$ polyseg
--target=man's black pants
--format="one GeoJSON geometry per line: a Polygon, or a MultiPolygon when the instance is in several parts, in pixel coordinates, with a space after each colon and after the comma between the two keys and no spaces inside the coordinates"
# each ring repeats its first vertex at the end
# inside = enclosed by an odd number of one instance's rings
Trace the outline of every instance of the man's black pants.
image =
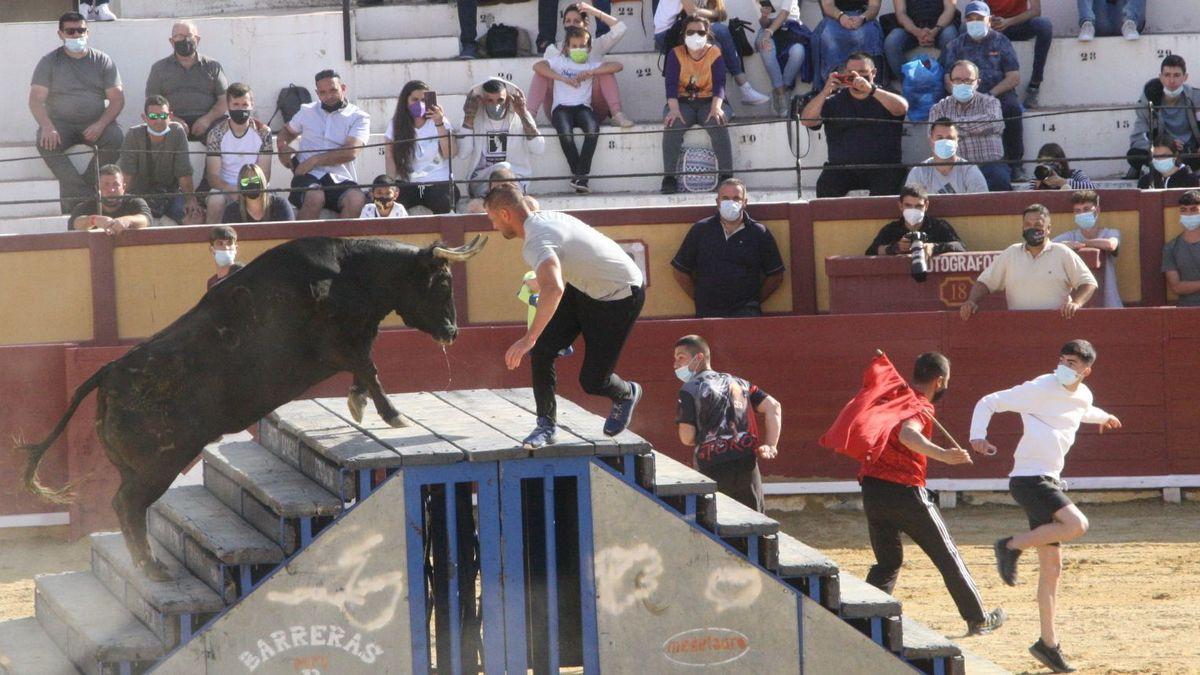
{"type": "Polygon", "coordinates": [[[870,540],[877,562],[870,570],[866,580],[871,584],[891,594],[897,580],[903,559],[901,533],[907,534],[926,554],[939,570],[961,616],[968,621],[984,620],[985,612],[981,598],[970,574],[945,526],[937,506],[932,503],[924,487],[912,487],[864,476],[862,483],[863,506],[868,523],[870,540]]]}
{"type": "Polygon", "coordinates": [[[819,175],[816,186],[817,197],[842,197],[852,190],[868,189],[871,196],[890,195],[898,194],[907,174],[903,168],[893,169],[843,169],[827,163],[819,175]]]}
{"type": "Polygon", "coordinates": [[[639,287],[634,287],[630,296],[619,300],[601,301],[593,299],[568,283],[557,310],[531,351],[532,385],[537,406],[537,415],[556,422],[556,404],[555,393],[557,378],[555,362],[561,350],[572,344],[582,332],[585,347],[579,382],[586,393],[606,397],[614,401],[628,398],[632,393],[630,385],[613,372],[623,346],[644,304],[644,291],[639,287]]]}

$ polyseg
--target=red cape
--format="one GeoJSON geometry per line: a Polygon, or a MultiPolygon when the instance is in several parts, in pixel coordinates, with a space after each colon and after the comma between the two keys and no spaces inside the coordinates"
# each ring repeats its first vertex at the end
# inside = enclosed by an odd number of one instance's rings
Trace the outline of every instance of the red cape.
{"type": "Polygon", "coordinates": [[[862,387],[858,394],[845,405],[832,425],[819,440],[819,444],[867,464],[878,457],[896,425],[927,408],[928,404],[911,389],[886,356],[881,354],[874,359],[864,373],[862,387]]]}

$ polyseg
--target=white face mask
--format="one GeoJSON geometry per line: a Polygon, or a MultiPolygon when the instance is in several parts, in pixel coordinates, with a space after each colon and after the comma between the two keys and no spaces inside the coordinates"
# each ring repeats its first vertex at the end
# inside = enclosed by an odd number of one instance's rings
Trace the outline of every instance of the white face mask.
{"type": "Polygon", "coordinates": [[[685,37],[685,43],[688,49],[695,51],[698,51],[704,48],[708,43],[707,37],[702,35],[690,35],[685,37]]]}
{"type": "Polygon", "coordinates": [[[236,256],[236,249],[231,249],[227,250],[214,250],[214,258],[218,267],[229,267],[234,263],[236,256]]]}
{"type": "Polygon", "coordinates": [[[904,220],[910,225],[916,225],[924,221],[925,214],[925,210],[914,208],[905,208],[902,213],[904,220]]]}
{"type": "Polygon", "coordinates": [[[1080,374],[1066,364],[1059,364],[1053,374],[1062,386],[1067,387],[1076,383],[1080,378],[1080,374]]]}
{"type": "Polygon", "coordinates": [[[740,219],[742,214],[742,204],[738,201],[730,199],[725,199],[720,201],[719,206],[719,212],[722,219],[726,221],[735,221],[740,219]]]}
{"type": "Polygon", "coordinates": [[[1182,85],[1174,89],[1171,89],[1164,87],[1164,94],[1171,98],[1178,98],[1183,91],[1183,87],[1182,85]]]}

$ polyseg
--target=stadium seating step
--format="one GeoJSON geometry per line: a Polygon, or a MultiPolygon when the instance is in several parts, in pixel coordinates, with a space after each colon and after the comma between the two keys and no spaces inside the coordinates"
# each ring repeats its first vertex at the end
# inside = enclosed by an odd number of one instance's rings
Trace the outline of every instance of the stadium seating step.
{"type": "Polygon", "coordinates": [[[716,515],[717,519],[715,533],[721,537],[740,537],[776,535],[779,530],[779,522],[755,510],[744,505],[728,496],[718,492],[715,497],[716,501],[716,515]]]}
{"type": "Polygon", "coordinates": [[[61,215],[58,181],[51,179],[0,182],[0,202],[23,202],[27,200],[34,203],[0,203],[0,221],[28,217],[45,217],[61,215]]]}
{"type": "Polygon", "coordinates": [[[0,235],[38,234],[64,232],[68,231],[68,217],[61,215],[54,215],[50,216],[25,217],[6,219],[0,219],[0,235]]]}
{"type": "Polygon", "coordinates": [[[341,3],[337,0],[185,0],[117,0],[114,4],[121,19],[145,19],[187,17],[194,19],[205,17],[239,13],[254,13],[258,14],[274,11],[284,11],[292,13],[321,9],[332,10],[341,8],[341,3]]]}
{"type": "Polygon", "coordinates": [[[221,611],[226,604],[221,597],[192,574],[157,542],[152,539],[151,544],[156,558],[166,566],[172,578],[168,581],[153,581],[134,565],[123,538],[119,531],[91,534],[92,572],[112,594],[168,647],[173,647],[210,617],[221,611]]]}
{"type": "Polygon", "coordinates": [[[660,498],[715,494],[717,487],[715,481],[661,452],[655,451],[639,458],[638,483],[660,498]]]}
{"type": "Polygon", "coordinates": [[[839,574],[841,605],[839,613],[843,618],[856,619],[879,617],[893,617],[901,615],[901,603],[895,598],[858,577],[841,570],[839,574]]]}
{"type": "Polygon", "coordinates": [[[763,565],[793,585],[798,586],[812,597],[816,598],[824,606],[836,612],[841,606],[840,576],[837,564],[820,552],[782,531],[777,536],[777,541],[774,550],[768,549],[763,565]],[[813,594],[813,584],[817,585],[817,592],[813,594]]]}
{"type": "Polygon", "coordinates": [[[369,63],[440,60],[455,58],[459,53],[460,44],[458,36],[428,36],[417,38],[365,39],[359,38],[356,42],[356,58],[359,63],[369,63]]]}
{"type": "Polygon", "coordinates": [[[0,622],[0,673],[7,675],[78,675],[79,671],[53,641],[35,617],[24,618],[0,622]]]}
{"type": "Polygon", "coordinates": [[[917,666],[928,664],[930,670],[951,675],[962,675],[965,671],[964,659],[960,648],[940,634],[908,616],[901,617],[903,634],[901,656],[905,660],[917,666]],[[937,662],[941,661],[940,668],[937,662]]]}
{"type": "Polygon", "coordinates": [[[81,670],[89,675],[118,672],[121,662],[129,663],[134,671],[141,672],[166,653],[166,646],[114,597],[91,572],[69,572],[35,577],[35,613],[41,625],[67,657],[81,670]]]}

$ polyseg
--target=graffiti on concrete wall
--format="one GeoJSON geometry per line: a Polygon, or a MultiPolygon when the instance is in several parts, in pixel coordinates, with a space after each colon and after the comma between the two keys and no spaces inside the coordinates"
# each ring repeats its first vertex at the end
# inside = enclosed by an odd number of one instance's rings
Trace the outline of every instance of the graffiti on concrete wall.
{"type": "Polygon", "coordinates": [[[751,607],[762,592],[762,574],[757,570],[748,566],[727,566],[717,568],[709,574],[703,596],[712,603],[718,613],[734,609],[741,609],[751,607]]]}
{"type": "Polygon", "coordinates": [[[716,627],[690,629],[676,634],[663,643],[663,654],[669,660],[679,665],[694,666],[712,666],[726,664],[741,658],[749,652],[750,642],[746,635],[736,630],[716,627]]]}
{"type": "MultiPolygon", "coordinates": [[[[595,575],[599,609],[617,616],[640,602],[647,603],[659,586],[659,580],[664,570],[661,553],[644,542],[631,547],[611,546],[601,550],[595,557],[595,575]]],[[[647,606],[654,614],[659,612],[652,604],[647,606]]]]}

